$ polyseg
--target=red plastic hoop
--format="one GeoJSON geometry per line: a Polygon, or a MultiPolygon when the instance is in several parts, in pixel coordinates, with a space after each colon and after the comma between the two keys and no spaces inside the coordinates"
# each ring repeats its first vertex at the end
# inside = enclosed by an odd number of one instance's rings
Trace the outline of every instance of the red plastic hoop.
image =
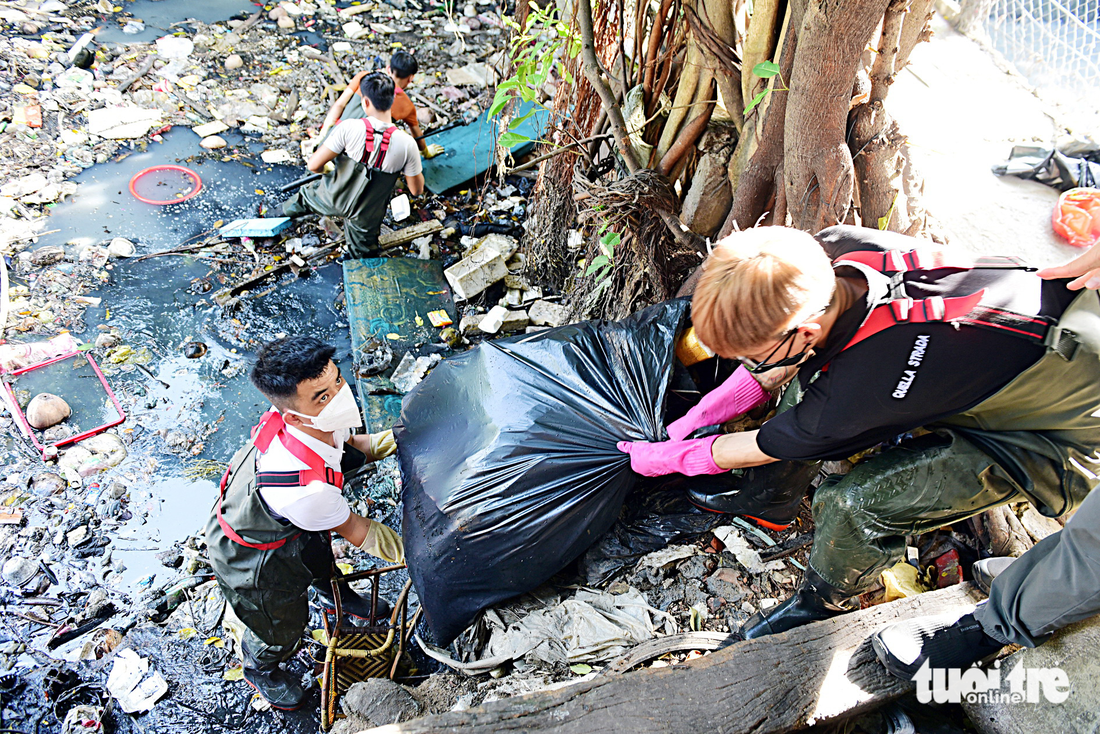
{"type": "Polygon", "coordinates": [[[203,187],[201,179],[196,172],[186,167],[175,165],[158,165],[143,170],[134,175],[129,184],[129,192],[137,199],[145,203],[160,206],[180,203],[186,201],[200,193],[203,187]],[[185,196],[169,200],[155,200],[146,198],[138,194],[135,189],[135,183],[142,177],[148,174],[161,171],[178,171],[191,178],[194,184],[193,190],[185,196]]]}

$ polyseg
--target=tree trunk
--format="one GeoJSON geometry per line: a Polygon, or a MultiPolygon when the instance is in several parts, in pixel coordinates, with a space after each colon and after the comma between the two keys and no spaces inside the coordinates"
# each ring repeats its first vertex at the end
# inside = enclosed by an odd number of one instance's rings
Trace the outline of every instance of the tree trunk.
{"type": "Polygon", "coordinates": [[[794,227],[812,232],[843,221],[851,204],[854,175],[851,154],[846,144],[846,127],[851,91],[863,47],[867,44],[886,8],[888,0],[811,0],[799,35],[785,120],[784,171],[786,198],[794,227]]]}

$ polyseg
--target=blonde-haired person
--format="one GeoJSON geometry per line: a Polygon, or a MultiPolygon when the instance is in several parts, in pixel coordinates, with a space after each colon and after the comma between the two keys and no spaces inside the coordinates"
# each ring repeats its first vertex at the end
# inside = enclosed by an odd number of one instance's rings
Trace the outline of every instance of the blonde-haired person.
{"type": "MultiPolygon", "coordinates": [[[[711,510],[741,512],[746,498],[721,490],[722,478],[706,476],[777,462],[845,458],[880,444],[885,449],[843,476],[830,476],[815,492],[812,507],[816,531],[805,580],[795,595],[766,614],[757,614],[741,628],[746,637],[763,636],[841,613],[887,569],[904,555],[905,536],[948,525],[1002,503],[1028,499],[1046,515],[1057,516],[1078,506],[1100,477],[1100,418],[1093,415],[1100,402],[1100,300],[1094,292],[1079,297],[1060,281],[1045,281],[1014,259],[990,257],[969,261],[957,251],[937,252],[924,241],[874,230],[839,225],[813,235],[782,228],[762,228],[729,236],[709,256],[693,299],[693,323],[702,341],[723,357],[736,359],[771,388],[789,381],[783,403],[791,406],[754,431],[661,443],[621,443],[635,471],[650,476],[678,473],[698,477],[690,499],[711,510]]],[[[979,636],[967,645],[997,644],[979,636]]]]}

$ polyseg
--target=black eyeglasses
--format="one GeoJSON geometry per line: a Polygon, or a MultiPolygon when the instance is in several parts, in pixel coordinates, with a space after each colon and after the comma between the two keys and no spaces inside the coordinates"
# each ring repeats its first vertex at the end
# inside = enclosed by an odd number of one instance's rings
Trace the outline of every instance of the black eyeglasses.
{"type": "Polygon", "coordinates": [[[761,362],[745,357],[737,357],[738,361],[752,374],[760,374],[778,368],[796,365],[804,359],[809,350],[804,350],[798,354],[789,356],[774,362],[768,361],[796,336],[798,332],[797,327],[788,332],[774,349],[761,362]]]}

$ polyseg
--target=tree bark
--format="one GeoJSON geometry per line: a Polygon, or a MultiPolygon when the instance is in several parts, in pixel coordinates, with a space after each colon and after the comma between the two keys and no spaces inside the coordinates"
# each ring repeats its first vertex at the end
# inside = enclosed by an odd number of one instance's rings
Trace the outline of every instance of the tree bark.
{"type": "Polygon", "coordinates": [[[576,0],[578,26],[581,37],[581,46],[582,66],[585,76],[600,98],[608,117],[617,148],[629,172],[634,173],[641,168],[626,130],[625,122],[618,104],[602,74],[601,66],[596,58],[595,51],[591,4],[589,0],[576,0]]]}
{"type": "Polygon", "coordinates": [[[752,70],[758,63],[771,59],[775,52],[780,30],[779,24],[780,18],[779,13],[783,5],[782,0],[757,0],[754,5],[743,50],[741,87],[743,99],[749,102],[764,86],[764,80],[752,74],[752,70]]]}
{"type": "Polygon", "coordinates": [[[889,0],[810,0],[799,37],[785,119],[784,164],[785,191],[793,226],[811,233],[845,220],[851,202],[854,174],[851,154],[846,143],[846,128],[852,83],[859,65],[860,53],[871,37],[884,13],[889,0]]]}
{"type": "Polygon", "coordinates": [[[594,734],[629,731],[635,734],[720,731],[726,734],[769,734],[842,719],[881,705],[910,691],[912,684],[890,676],[877,660],[870,644],[870,635],[885,624],[918,616],[969,610],[983,597],[969,584],[959,585],[847,614],[766,638],[743,641],[686,664],[599,677],[561,689],[496,701],[465,712],[451,712],[369,730],[373,734],[429,734],[459,731],[468,734],[511,732],[559,732],[563,734],[594,734]]]}

